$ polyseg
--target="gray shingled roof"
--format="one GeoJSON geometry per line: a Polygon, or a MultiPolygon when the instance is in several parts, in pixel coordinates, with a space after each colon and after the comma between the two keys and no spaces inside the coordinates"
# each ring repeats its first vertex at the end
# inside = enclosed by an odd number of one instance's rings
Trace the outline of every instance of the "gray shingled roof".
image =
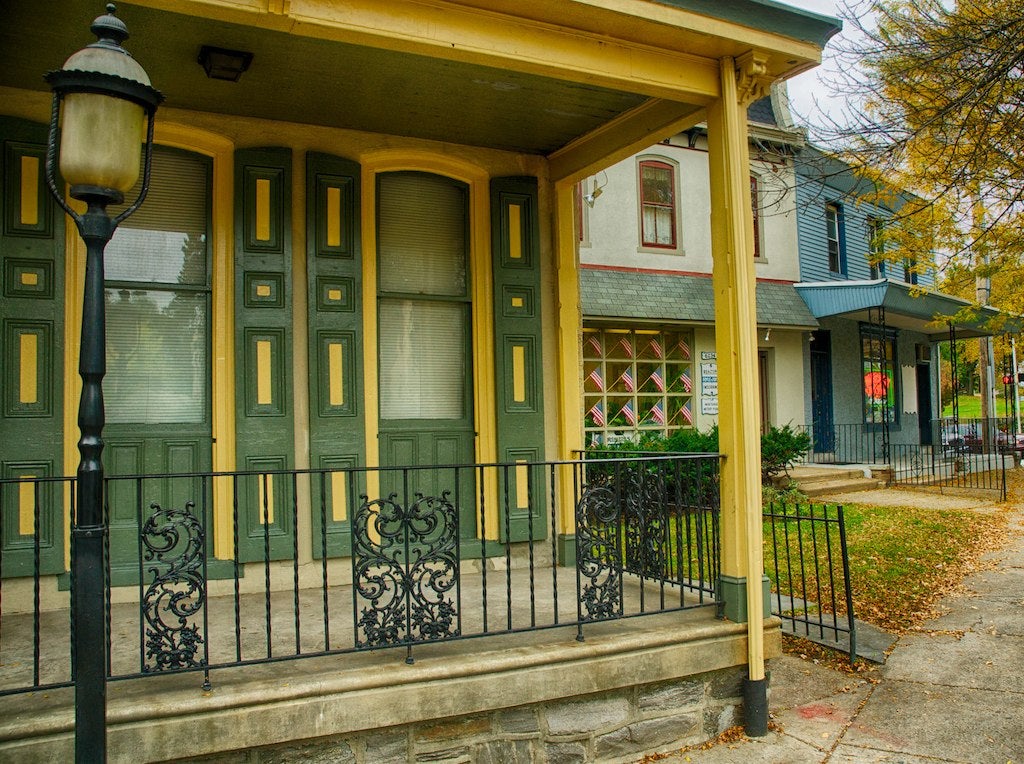
{"type": "Polygon", "coordinates": [[[778,126],[778,122],[775,115],[770,97],[764,97],[751,103],[747,111],[749,121],[774,126],[778,126]]]}
{"type": "MultiPolygon", "coordinates": [[[[714,323],[714,300],[711,276],[679,275],[586,268],[581,268],[580,273],[582,307],[584,316],[594,318],[619,318],[714,323]]],[[[757,320],[758,324],[814,329],[819,325],[791,283],[758,282],[756,286],[757,302],[757,320]]]]}

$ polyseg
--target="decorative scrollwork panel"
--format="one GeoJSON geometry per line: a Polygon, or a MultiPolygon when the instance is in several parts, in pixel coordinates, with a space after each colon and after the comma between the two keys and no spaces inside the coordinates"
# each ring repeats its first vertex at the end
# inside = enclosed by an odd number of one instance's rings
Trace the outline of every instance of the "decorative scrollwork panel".
{"type": "Polygon", "coordinates": [[[583,486],[576,507],[576,528],[579,616],[582,621],[594,621],[610,619],[621,615],[623,607],[621,556],[621,514],[613,479],[607,475],[596,475],[589,484],[583,486]]]}
{"type": "Polygon", "coordinates": [[[380,647],[439,640],[458,636],[459,536],[457,510],[449,499],[450,491],[443,491],[440,496],[415,495],[414,501],[404,508],[393,493],[387,498],[370,501],[365,494],[353,521],[353,575],[357,626],[356,647],[380,647]]]}
{"type": "Polygon", "coordinates": [[[202,613],[207,597],[203,568],[203,557],[205,546],[205,532],[201,522],[194,514],[195,504],[189,501],[183,509],[162,509],[156,502],[150,505],[152,512],[140,532],[147,575],[151,579],[144,593],[142,605],[145,621],[146,652],[142,671],[153,672],[198,667],[205,663],[201,650],[205,640],[201,633],[202,613]]]}

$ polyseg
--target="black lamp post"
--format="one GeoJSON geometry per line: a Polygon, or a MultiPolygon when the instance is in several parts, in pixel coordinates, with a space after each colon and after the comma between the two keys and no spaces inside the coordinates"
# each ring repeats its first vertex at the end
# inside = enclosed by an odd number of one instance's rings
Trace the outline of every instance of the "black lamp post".
{"type": "Polygon", "coordinates": [[[73,656],[76,713],[75,746],[77,762],[106,761],[106,687],[107,643],[105,626],[104,535],[107,531],[103,514],[102,430],[104,425],[102,382],[105,371],[104,250],[119,223],[141,206],[148,190],[155,110],[163,97],[151,84],[144,70],[120,45],[129,36],[125,24],[114,16],[114,4],[90,26],[98,40],[72,55],[62,69],[45,75],[54,92],[47,155],[47,183],[56,200],[75,223],[87,247],[79,371],[83,382],[78,418],[81,435],[78,445],[81,457],[77,475],[76,510],[73,527],[72,604],[74,621],[73,656]],[[109,204],[120,204],[137,181],[144,143],[144,176],[140,195],[129,207],[112,219],[105,210],[109,204]],[[79,214],[69,206],[57,185],[55,167],[59,143],[59,171],[70,187],[70,196],[87,204],[86,212],[79,214]]]}

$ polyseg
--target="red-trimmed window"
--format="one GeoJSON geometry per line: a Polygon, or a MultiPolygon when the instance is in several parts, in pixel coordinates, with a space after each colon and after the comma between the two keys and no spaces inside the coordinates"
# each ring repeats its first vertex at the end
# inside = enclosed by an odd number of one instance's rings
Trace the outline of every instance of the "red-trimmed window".
{"type": "Polygon", "coordinates": [[[760,214],[759,216],[760,200],[757,177],[751,174],[750,179],[750,188],[752,208],[753,230],[753,249],[755,258],[761,258],[761,247],[760,214]]]}
{"type": "Polygon", "coordinates": [[[666,162],[654,161],[641,161],[639,165],[640,178],[641,230],[642,246],[669,249],[674,249],[676,245],[675,168],[666,162]]]}

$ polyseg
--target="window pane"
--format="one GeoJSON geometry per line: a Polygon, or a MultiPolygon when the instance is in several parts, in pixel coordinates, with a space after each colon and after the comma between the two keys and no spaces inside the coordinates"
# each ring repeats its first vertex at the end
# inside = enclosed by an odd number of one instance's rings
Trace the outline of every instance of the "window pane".
{"type": "Polygon", "coordinates": [[[207,298],[205,294],[141,290],[109,290],[105,291],[107,335],[107,373],[104,383],[106,418],[109,423],[199,423],[205,421],[205,403],[207,396],[207,298]]]}
{"type": "MultiPolygon", "coordinates": [[[[207,162],[204,158],[154,147],[151,186],[145,201],[139,209],[119,225],[105,251],[105,278],[109,280],[203,285],[207,284],[207,259],[206,238],[209,179],[207,162]]],[[[135,199],[142,180],[126,195],[126,199],[135,199]]]]}
{"type": "Polygon", "coordinates": [[[381,417],[385,419],[459,419],[465,415],[466,340],[466,306],[458,304],[385,299],[380,301],[380,373],[381,417]]]}
{"type": "Polygon", "coordinates": [[[379,176],[378,252],[380,267],[380,291],[388,292],[458,296],[465,296],[467,279],[466,252],[466,194],[462,185],[448,179],[435,176],[406,173],[392,173],[379,176]]]}
{"type": "Polygon", "coordinates": [[[648,164],[642,164],[642,190],[644,202],[664,204],[671,204],[673,200],[673,192],[672,171],[670,167],[648,164]]]}

